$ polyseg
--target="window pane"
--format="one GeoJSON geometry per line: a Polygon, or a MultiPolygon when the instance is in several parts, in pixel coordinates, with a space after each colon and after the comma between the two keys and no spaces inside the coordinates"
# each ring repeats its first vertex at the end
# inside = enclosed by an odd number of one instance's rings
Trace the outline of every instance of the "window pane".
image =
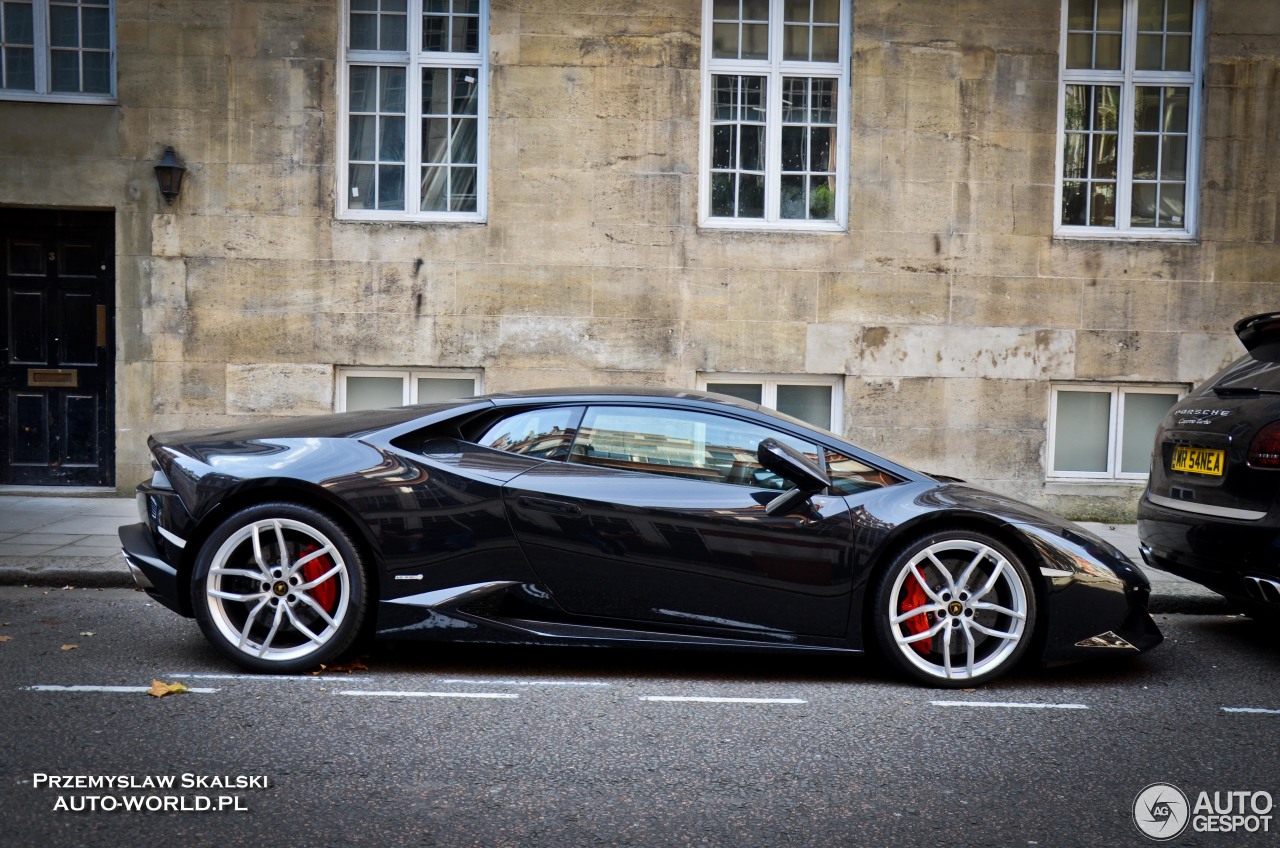
{"type": "Polygon", "coordinates": [[[784,20],[790,22],[808,22],[810,18],[810,5],[809,0],[786,0],[784,7],[784,20]]]}
{"type": "Polygon", "coordinates": [[[774,438],[817,460],[817,447],[778,432],[753,424],[715,415],[667,410],[594,407],[588,410],[572,452],[571,461],[638,472],[670,476],[710,483],[723,483],[778,490],[789,488],[788,482],[761,467],[757,458],[758,444],[766,438],[774,438]]]}
{"type": "Polygon", "coordinates": [[[1134,150],[1134,177],[1138,179],[1155,179],[1158,171],[1158,164],[1159,140],[1157,136],[1138,136],[1135,141],[1134,150]]]}
{"type": "Polygon", "coordinates": [[[350,156],[351,160],[370,161],[376,160],[376,117],[364,115],[352,115],[349,122],[349,132],[350,156]]]}
{"type": "Polygon", "coordinates": [[[379,118],[380,127],[379,159],[384,162],[404,162],[405,123],[404,118],[399,116],[379,118]]]}
{"type": "Polygon", "coordinates": [[[1158,34],[1143,34],[1138,36],[1137,49],[1137,67],[1141,70],[1160,70],[1163,62],[1163,37],[1158,34]]]}
{"type": "Polygon", "coordinates": [[[812,62],[839,62],[839,27],[814,27],[813,37],[812,62]]]}
{"type": "Polygon", "coordinates": [[[451,211],[460,212],[474,212],[477,207],[477,169],[468,167],[453,167],[451,171],[451,199],[450,203],[451,211]]]}
{"type": "Polygon", "coordinates": [[[739,27],[737,23],[714,23],[713,28],[713,35],[712,48],[713,56],[717,58],[738,58],[738,41],[739,27]]]}
{"type": "Polygon", "coordinates": [[[764,24],[744,24],[742,28],[743,45],[741,59],[768,59],[768,26],[764,24]]]}
{"type": "Polygon", "coordinates": [[[1097,0],[1097,31],[1119,32],[1122,28],[1123,10],[1123,0],[1097,0]]]}
{"type": "Polygon", "coordinates": [[[1166,227],[1184,227],[1184,212],[1186,187],[1185,183],[1161,183],[1157,226],[1166,227]]]}
{"type": "Polygon", "coordinates": [[[1121,36],[1115,35],[1098,34],[1096,41],[1095,68],[1105,70],[1114,70],[1121,68],[1121,36]]]}
{"type": "Polygon", "coordinates": [[[1057,396],[1057,413],[1055,423],[1055,443],[1053,470],[1060,472],[1095,472],[1104,473],[1108,471],[1108,444],[1109,440],[1111,392],[1058,391],[1057,396]]]}
{"type": "Polygon", "coordinates": [[[78,11],[75,7],[61,6],[54,5],[49,8],[50,42],[52,47],[80,47],[78,11]]]}
{"type": "Polygon", "coordinates": [[[780,182],[780,214],[783,219],[807,219],[807,207],[806,178],[802,175],[782,175],[780,182]]]}
{"type": "Polygon", "coordinates": [[[1124,406],[1120,471],[1124,473],[1144,473],[1148,471],[1153,450],[1155,432],[1162,419],[1178,399],[1176,394],[1126,392],[1123,397],[1124,406]]]}
{"type": "Polygon", "coordinates": [[[1187,147],[1187,140],[1185,136],[1166,136],[1163,141],[1160,169],[1160,176],[1165,179],[1181,180],[1185,179],[1186,173],[1187,147]]]}
{"type": "Polygon", "coordinates": [[[1090,225],[1113,227],[1115,223],[1115,184],[1108,184],[1094,183],[1093,192],[1090,202],[1090,225]]]}
{"type": "Polygon", "coordinates": [[[406,380],[399,376],[346,376],[346,410],[350,411],[382,408],[399,406],[407,402],[404,395],[406,380]]]}
{"type": "Polygon", "coordinates": [[[452,159],[453,163],[475,164],[477,160],[477,121],[473,119],[461,119],[454,122],[454,136],[452,146],[452,159]]]}
{"type": "Polygon", "coordinates": [[[1165,45],[1164,69],[1171,71],[1186,71],[1190,69],[1191,39],[1187,36],[1167,36],[1165,45]]]}
{"type": "Polygon", "coordinates": [[[1163,30],[1164,21],[1164,0],[1139,0],[1138,7],[1138,26],[1140,31],[1155,32],[1163,30]]]}
{"type": "Polygon", "coordinates": [[[55,50],[51,52],[52,69],[52,90],[60,92],[80,92],[79,51],[55,50]]]}
{"type": "Polygon", "coordinates": [[[494,425],[477,439],[477,443],[485,447],[523,455],[553,459],[565,459],[576,434],[583,411],[582,406],[556,409],[542,409],[519,413],[494,425]]]}
{"type": "Polygon", "coordinates": [[[105,49],[109,47],[110,12],[107,8],[85,8],[82,13],[82,23],[83,29],[82,36],[84,48],[92,48],[105,49]]]}
{"type": "Polygon", "coordinates": [[[1167,16],[1166,31],[1173,33],[1190,33],[1192,29],[1192,0],[1167,0],[1167,16]]]}
{"type": "Polygon", "coordinates": [[[380,32],[379,45],[381,50],[398,51],[407,50],[407,20],[405,15],[391,14],[380,15],[380,32]]]}
{"type": "Polygon", "coordinates": [[[475,381],[471,378],[418,377],[417,382],[417,403],[426,403],[470,397],[475,394],[475,381]]]}
{"type": "Polygon", "coordinates": [[[400,166],[390,166],[384,165],[378,167],[378,210],[402,210],[404,206],[404,168],[400,166]]]}
{"type": "Polygon", "coordinates": [[[789,25],[784,28],[784,59],[788,60],[809,61],[809,40],[810,30],[808,26],[795,26],[789,25]]]}
{"type": "Polygon", "coordinates": [[[840,7],[839,0],[814,0],[813,5],[813,20],[818,23],[839,23],[840,7]]]}
{"type": "Polygon", "coordinates": [[[349,107],[352,112],[376,112],[376,90],[377,68],[368,66],[352,66],[350,70],[349,107]]]}
{"type": "Polygon", "coordinates": [[[1176,133],[1186,133],[1188,129],[1188,113],[1189,89],[1171,87],[1164,89],[1164,110],[1162,128],[1165,132],[1176,133]]]}
{"type": "Polygon", "coordinates": [[[33,91],[35,86],[34,73],[34,51],[26,48],[7,48],[4,52],[5,63],[4,72],[4,87],[9,89],[29,91],[33,91]]]}
{"type": "Polygon", "coordinates": [[[1131,224],[1136,227],[1153,227],[1157,225],[1158,186],[1154,183],[1137,183],[1133,186],[1131,220],[1131,224]]]}
{"type": "Polygon", "coordinates": [[[374,208],[375,200],[375,167],[371,165],[352,165],[349,170],[350,197],[348,199],[348,209],[369,209],[374,208]]]}
{"type": "Polygon", "coordinates": [[[1089,30],[1093,29],[1094,7],[1094,0],[1070,0],[1068,7],[1068,30],[1089,30]]]}
{"type": "Polygon", "coordinates": [[[423,167],[421,198],[421,208],[425,211],[448,211],[448,178],[449,170],[447,166],[423,167]]]}
{"type": "Polygon", "coordinates": [[[350,17],[350,35],[349,40],[351,49],[362,50],[377,50],[377,15],[357,14],[353,13],[350,17]]]}
{"type": "Polygon", "coordinates": [[[763,399],[763,385],[758,383],[724,383],[720,382],[714,383],[708,382],[706,391],[728,395],[753,403],[760,404],[763,399]]]}
{"type": "Polygon", "coordinates": [[[8,45],[33,45],[33,6],[29,3],[3,3],[3,28],[4,42],[8,45]]]}
{"type": "Polygon", "coordinates": [[[83,55],[83,91],[87,93],[110,93],[110,56],[108,52],[86,51],[83,55]]]}
{"type": "Polygon", "coordinates": [[[818,385],[792,385],[778,384],[777,389],[777,410],[825,429],[830,429],[832,423],[832,390],[830,386],[818,385]]]}
{"type": "Polygon", "coordinates": [[[1067,41],[1067,67],[1073,69],[1092,68],[1092,59],[1093,37],[1088,33],[1069,33],[1067,41]]]}
{"type": "Polygon", "coordinates": [[[764,179],[762,175],[744,174],[740,177],[738,207],[739,217],[748,218],[764,218],[764,179]]]}
{"type": "Polygon", "coordinates": [[[1079,182],[1065,182],[1063,190],[1062,224],[1067,225],[1075,225],[1082,226],[1086,224],[1087,216],[1087,191],[1084,184],[1079,182]]]}

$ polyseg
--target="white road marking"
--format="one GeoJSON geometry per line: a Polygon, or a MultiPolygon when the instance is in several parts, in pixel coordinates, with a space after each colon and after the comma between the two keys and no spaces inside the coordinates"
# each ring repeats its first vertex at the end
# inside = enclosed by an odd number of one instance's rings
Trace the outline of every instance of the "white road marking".
{"type": "Polygon", "coordinates": [[[448,692],[399,691],[389,690],[385,691],[365,690],[347,690],[338,692],[335,694],[350,696],[440,698],[500,699],[518,699],[520,695],[509,693],[482,693],[448,692]]]}
{"type": "Polygon", "coordinates": [[[1021,702],[992,702],[970,701],[949,701],[935,700],[929,702],[935,706],[952,707],[978,707],[1016,709],[1048,709],[1085,710],[1089,709],[1088,705],[1067,703],[1056,704],[1021,702]]]}
{"type": "Polygon", "coordinates": [[[1223,712],[1234,713],[1257,714],[1280,714],[1280,709],[1251,708],[1245,707],[1222,707],[1223,712]]]}
{"type": "Polygon", "coordinates": [[[575,687],[610,687],[611,683],[603,682],[576,681],[536,680],[496,680],[449,678],[451,679],[438,679],[438,683],[449,685],[475,685],[498,686],[552,686],[575,687]]]}
{"type": "Polygon", "coordinates": [[[206,673],[170,673],[163,676],[179,679],[247,680],[274,682],[288,682],[312,680],[332,682],[338,680],[345,682],[362,682],[369,678],[343,675],[335,675],[327,677],[320,675],[286,675],[252,674],[206,673]]]}
{"type": "Polygon", "coordinates": [[[752,704],[804,704],[808,701],[796,698],[762,698],[728,697],[686,696],[641,696],[639,700],[656,702],[703,703],[752,704]]]}
{"type": "MultiPolygon", "coordinates": [[[[59,685],[35,685],[22,688],[28,691],[51,692],[88,692],[111,693],[145,693],[151,690],[151,686],[117,686],[73,685],[67,686],[59,685]]],[[[220,692],[217,688],[188,687],[187,692],[204,694],[220,692]]]]}

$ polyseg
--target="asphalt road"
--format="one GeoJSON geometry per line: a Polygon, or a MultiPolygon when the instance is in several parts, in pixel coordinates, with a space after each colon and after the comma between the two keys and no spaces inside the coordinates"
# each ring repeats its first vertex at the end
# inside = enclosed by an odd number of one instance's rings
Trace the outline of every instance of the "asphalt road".
{"type": "MultiPolygon", "coordinates": [[[[477,846],[963,846],[1149,845],[1132,820],[1134,798],[1151,783],[1170,782],[1195,805],[1202,791],[1224,804],[1280,802],[1280,641],[1273,628],[1226,616],[1161,616],[1167,643],[1145,656],[1115,663],[1026,671],[979,691],[934,691],[896,682],[863,661],[763,656],[589,650],[484,648],[401,644],[377,648],[364,660],[368,670],[286,678],[241,676],[207,647],[195,626],[128,590],[0,588],[0,843],[9,846],[134,845],[477,846]],[[125,811],[126,796],[145,804],[228,804],[224,811],[125,811]],[[159,698],[144,693],[153,679],[185,683],[193,692],[159,698]],[[121,775],[137,789],[68,785],[121,775]],[[172,789],[145,787],[146,779],[175,781],[172,789]]],[[[1268,833],[1183,832],[1171,845],[1280,845],[1280,809],[1269,809],[1268,833]]]]}

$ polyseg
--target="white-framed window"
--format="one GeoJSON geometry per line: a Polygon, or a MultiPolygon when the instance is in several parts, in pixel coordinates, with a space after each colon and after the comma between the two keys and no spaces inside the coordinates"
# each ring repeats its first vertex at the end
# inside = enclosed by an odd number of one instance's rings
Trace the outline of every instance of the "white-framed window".
{"type": "Polygon", "coordinates": [[[842,396],[843,378],[831,376],[742,374],[722,373],[698,375],[698,389],[728,395],[773,409],[822,428],[839,433],[842,427],[842,396]]]}
{"type": "Polygon", "coordinates": [[[1191,238],[1196,234],[1196,179],[1201,141],[1201,105],[1205,4],[1202,0],[1063,0],[1060,60],[1059,119],[1055,202],[1057,236],[1148,238],[1191,238]]]}
{"type": "Polygon", "coordinates": [[[1048,445],[1049,478],[1064,480],[1145,480],[1148,474],[1156,430],[1169,409],[1186,394],[1184,386],[1123,386],[1100,384],[1059,384],[1051,387],[1048,445]]]}
{"type": "Polygon", "coordinates": [[[703,27],[700,180],[700,225],[711,228],[840,231],[846,227],[848,213],[851,20],[851,0],[704,0],[703,27]]]}
{"type": "Polygon", "coordinates": [[[476,371],[453,371],[430,369],[353,368],[338,368],[335,410],[339,412],[382,408],[463,398],[483,394],[483,373],[476,371]]]}
{"type": "Polygon", "coordinates": [[[342,119],[339,126],[338,214],[341,218],[367,220],[484,222],[487,192],[488,0],[344,0],[339,98],[342,119]]]}
{"type": "Polygon", "coordinates": [[[0,100],[32,100],[79,103],[115,103],[115,0],[0,0],[0,100]]]}

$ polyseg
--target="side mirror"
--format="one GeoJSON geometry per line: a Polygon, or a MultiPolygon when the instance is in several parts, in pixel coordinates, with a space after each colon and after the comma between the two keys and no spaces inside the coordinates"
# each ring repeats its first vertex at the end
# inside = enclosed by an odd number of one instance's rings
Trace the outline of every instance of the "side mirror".
{"type": "Polygon", "coordinates": [[[799,452],[775,439],[769,438],[760,443],[757,454],[758,460],[763,467],[779,475],[795,487],[772,500],[766,506],[766,513],[771,516],[784,515],[793,510],[814,494],[825,489],[831,485],[830,479],[813,461],[799,452]]]}

